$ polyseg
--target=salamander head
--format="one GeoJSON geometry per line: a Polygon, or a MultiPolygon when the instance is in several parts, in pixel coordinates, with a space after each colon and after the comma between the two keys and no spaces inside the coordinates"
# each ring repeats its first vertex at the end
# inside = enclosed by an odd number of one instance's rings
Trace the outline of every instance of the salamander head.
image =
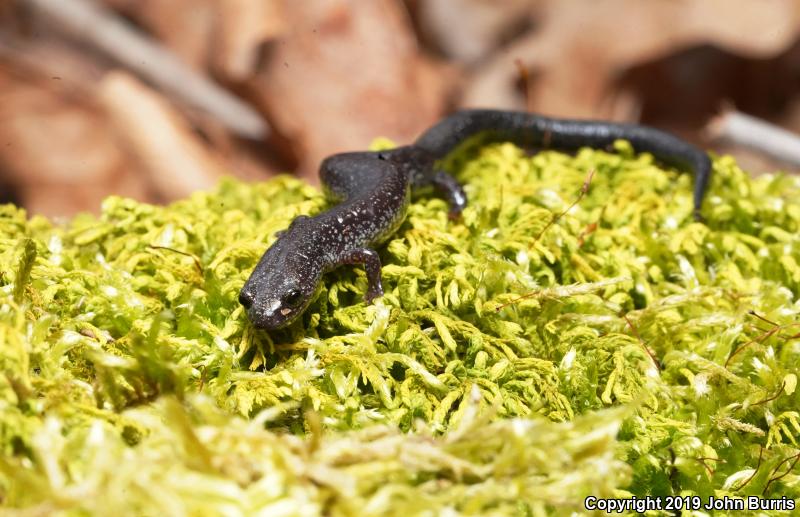
{"type": "Polygon", "coordinates": [[[320,268],[313,261],[308,259],[303,249],[302,242],[291,238],[291,229],[278,239],[264,254],[239,294],[239,302],[245,307],[249,319],[255,327],[267,330],[273,330],[285,327],[301,315],[314,298],[321,276],[320,268]]]}

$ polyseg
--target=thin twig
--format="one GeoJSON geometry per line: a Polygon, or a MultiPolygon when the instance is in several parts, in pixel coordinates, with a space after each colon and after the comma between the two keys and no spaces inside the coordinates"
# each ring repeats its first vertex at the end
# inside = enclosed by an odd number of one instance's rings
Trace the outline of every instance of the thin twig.
{"type": "Polygon", "coordinates": [[[175,249],[170,247],[154,245],[148,245],[149,248],[153,249],[170,251],[176,253],[186,256],[192,259],[196,268],[201,275],[203,274],[203,269],[199,259],[194,255],[190,253],[175,249]]]}
{"type": "Polygon", "coordinates": [[[732,359],[743,350],[749,346],[755,343],[761,343],[779,331],[781,327],[776,327],[751,340],[735,350],[729,357],[726,361],[724,366],[727,368],[732,359]]]}
{"type": "Polygon", "coordinates": [[[800,459],[800,453],[782,460],[773,470],[772,473],[773,475],[780,467],[784,463],[793,459],[794,461],[787,471],[779,476],[775,477],[770,477],[762,492],[762,495],[766,493],[770,485],[775,481],[779,480],[789,474],[794,468],[797,464],[800,459]]]}
{"type": "Polygon", "coordinates": [[[590,184],[595,173],[595,169],[593,167],[589,172],[576,199],[565,210],[558,214],[554,214],[546,226],[538,233],[534,239],[534,242],[538,241],[545,231],[558,221],[562,217],[568,213],[571,209],[579,203],[588,192],[590,184]]]}
{"type": "Polygon", "coordinates": [[[638,340],[646,352],[650,357],[657,369],[661,372],[661,367],[654,353],[653,354],[639,333],[637,329],[626,315],[621,315],[631,329],[633,334],[638,340]]]}
{"type": "Polygon", "coordinates": [[[91,44],[134,71],[193,106],[207,112],[235,132],[247,138],[264,139],[269,133],[269,127],[261,116],[252,108],[215,83],[196,72],[168,50],[140,33],[103,7],[89,0],[23,0],[36,9],[39,14],[73,37],[91,44]]]}
{"type": "Polygon", "coordinates": [[[773,396],[759,401],[752,404],[750,405],[753,406],[763,404],[771,401],[776,399],[780,396],[783,391],[785,387],[785,382],[786,381],[782,382],[781,386],[777,393],[773,396]]]}
{"type": "Polygon", "coordinates": [[[541,291],[532,291],[534,292],[527,293],[513,299],[496,307],[494,312],[499,312],[503,309],[507,307],[515,304],[521,301],[538,295],[541,291]]]}
{"type": "MultiPolygon", "coordinates": [[[[751,309],[747,314],[754,316],[763,321],[773,325],[773,328],[766,330],[756,327],[756,329],[762,331],[763,333],[749,341],[734,351],[725,362],[725,367],[727,368],[731,360],[739,353],[747,347],[755,343],[761,343],[773,335],[785,329],[800,325],[800,323],[789,323],[781,325],[770,320],[760,315],[751,309]]],[[[792,336],[788,336],[778,335],[785,339],[793,339],[800,336],[800,332],[796,335],[792,336]]]]}
{"type": "Polygon", "coordinates": [[[736,492],[740,490],[750,483],[757,473],[759,469],[762,462],[764,446],[759,444],[760,449],[759,450],[759,456],[757,465],[753,472],[736,490],[736,492]]]}
{"type": "Polygon", "coordinates": [[[714,470],[709,466],[705,463],[705,459],[701,458],[693,458],[697,461],[704,467],[710,477],[713,477],[714,473],[714,470]]]}
{"type": "Polygon", "coordinates": [[[706,127],[707,134],[714,139],[725,140],[757,150],[776,158],[795,165],[800,165],[800,136],[763,120],[754,117],[734,110],[725,110],[711,121],[706,127]]]}
{"type": "Polygon", "coordinates": [[[763,316],[762,316],[755,311],[753,310],[749,310],[748,313],[749,314],[773,326],[778,326],[779,324],[772,321],[763,316]]]}

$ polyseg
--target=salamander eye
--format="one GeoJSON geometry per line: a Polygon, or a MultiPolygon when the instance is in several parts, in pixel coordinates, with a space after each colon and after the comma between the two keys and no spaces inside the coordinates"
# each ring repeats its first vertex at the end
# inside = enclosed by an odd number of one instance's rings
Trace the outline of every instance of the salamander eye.
{"type": "Polygon", "coordinates": [[[282,295],[281,300],[282,304],[292,307],[298,305],[301,300],[302,293],[296,288],[292,288],[282,295]]]}
{"type": "Polygon", "coordinates": [[[241,305],[245,307],[245,309],[250,309],[253,303],[253,298],[251,294],[242,290],[239,295],[239,301],[241,305]]]}

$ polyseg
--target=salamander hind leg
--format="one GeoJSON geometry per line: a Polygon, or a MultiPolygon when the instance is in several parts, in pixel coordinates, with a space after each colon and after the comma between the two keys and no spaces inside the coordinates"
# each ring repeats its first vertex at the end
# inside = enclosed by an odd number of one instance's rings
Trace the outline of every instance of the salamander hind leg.
{"type": "Polygon", "coordinates": [[[374,299],[383,295],[383,291],[381,279],[381,263],[378,253],[374,250],[367,248],[358,248],[356,249],[348,250],[339,257],[338,264],[363,264],[365,268],[368,284],[368,288],[365,297],[366,302],[371,303],[374,299]]]}

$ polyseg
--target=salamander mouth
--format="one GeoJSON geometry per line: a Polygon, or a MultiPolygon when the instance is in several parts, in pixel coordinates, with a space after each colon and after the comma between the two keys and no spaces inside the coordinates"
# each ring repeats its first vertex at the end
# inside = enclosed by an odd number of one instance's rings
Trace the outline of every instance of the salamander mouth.
{"type": "Polygon", "coordinates": [[[301,314],[296,310],[293,315],[291,312],[283,314],[279,311],[274,314],[270,315],[251,307],[247,312],[248,317],[254,327],[263,330],[278,330],[284,328],[293,322],[301,314]]]}

